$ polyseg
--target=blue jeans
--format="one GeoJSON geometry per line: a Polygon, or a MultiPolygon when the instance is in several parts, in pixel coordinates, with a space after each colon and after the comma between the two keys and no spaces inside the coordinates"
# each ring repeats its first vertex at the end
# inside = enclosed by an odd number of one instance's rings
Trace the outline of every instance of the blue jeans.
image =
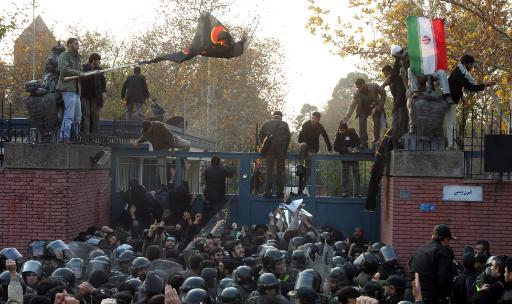
{"type": "Polygon", "coordinates": [[[80,98],[79,94],[72,92],[63,92],[62,94],[65,108],[64,111],[62,124],[60,130],[60,139],[63,140],[70,139],[72,127],[76,137],[79,133],[79,127],[81,119],[81,107],[80,98]]]}

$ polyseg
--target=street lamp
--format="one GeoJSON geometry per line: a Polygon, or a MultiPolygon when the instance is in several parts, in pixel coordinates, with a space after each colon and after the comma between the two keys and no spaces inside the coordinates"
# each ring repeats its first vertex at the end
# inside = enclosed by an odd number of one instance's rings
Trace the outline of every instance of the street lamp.
{"type": "Polygon", "coordinates": [[[183,97],[183,134],[185,134],[186,124],[186,91],[188,88],[188,84],[183,84],[179,91],[179,92],[183,97]]]}

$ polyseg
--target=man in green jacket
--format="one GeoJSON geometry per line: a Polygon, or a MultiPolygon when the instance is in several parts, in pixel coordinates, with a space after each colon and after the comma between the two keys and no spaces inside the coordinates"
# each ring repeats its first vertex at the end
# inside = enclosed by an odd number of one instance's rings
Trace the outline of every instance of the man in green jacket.
{"type": "Polygon", "coordinates": [[[60,72],[59,78],[57,86],[57,90],[61,92],[64,102],[64,113],[60,130],[59,140],[66,143],[70,142],[71,131],[73,128],[74,135],[78,136],[81,117],[80,88],[80,82],[78,78],[70,80],[65,80],[64,77],[75,76],[83,77],[81,60],[78,52],[79,46],[78,38],[69,38],[66,44],[68,50],[60,55],[58,63],[58,68],[60,72]]]}

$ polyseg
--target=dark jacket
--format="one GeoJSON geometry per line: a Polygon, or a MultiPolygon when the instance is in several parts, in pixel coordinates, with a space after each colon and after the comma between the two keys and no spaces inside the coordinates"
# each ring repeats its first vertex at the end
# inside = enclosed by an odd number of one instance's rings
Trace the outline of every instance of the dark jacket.
{"type": "Polygon", "coordinates": [[[211,165],[206,169],[204,173],[205,183],[205,191],[204,189],[205,198],[212,202],[220,202],[224,200],[225,192],[225,188],[226,178],[233,176],[233,172],[230,168],[220,165],[211,165]]]}
{"type": "Polygon", "coordinates": [[[479,274],[477,270],[473,268],[474,269],[466,269],[458,276],[454,282],[453,290],[453,294],[451,299],[451,303],[455,304],[460,303],[467,303],[471,296],[468,290],[468,286],[470,289],[472,285],[467,286],[469,285],[466,283],[474,281],[472,278],[476,278],[479,274]]]}
{"type": "Polygon", "coordinates": [[[401,63],[401,59],[396,59],[390,74],[389,79],[390,90],[393,97],[393,105],[392,112],[394,112],[400,107],[406,107],[407,101],[406,92],[406,88],[403,80],[400,74],[401,63]]]}
{"type": "Polygon", "coordinates": [[[454,103],[458,103],[461,98],[462,98],[463,94],[463,89],[473,92],[483,91],[485,89],[485,85],[481,84],[479,85],[475,85],[468,81],[462,72],[457,66],[451,73],[448,79],[450,88],[451,96],[454,102],[454,103]]]}
{"type": "Polygon", "coordinates": [[[146,98],[149,98],[149,93],[147,83],[144,75],[138,74],[134,74],[129,76],[128,76],[126,80],[123,85],[121,93],[121,97],[124,98],[126,97],[127,104],[134,103],[144,103],[146,98]],[[128,91],[128,93],[125,92],[128,91]]]}
{"type": "Polygon", "coordinates": [[[328,151],[332,151],[331,143],[324,127],[319,123],[314,126],[309,119],[303,124],[298,137],[298,142],[301,143],[305,142],[308,146],[308,149],[313,150],[316,154],[319,149],[319,137],[321,134],[324,139],[327,146],[328,151]]]}
{"type": "Polygon", "coordinates": [[[287,123],[279,119],[272,119],[265,122],[262,126],[259,133],[259,140],[262,145],[266,136],[272,135],[272,150],[276,149],[283,154],[286,155],[291,138],[289,127],[287,123]]]}
{"type": "Polygon", "coordinates": [[[360,139],[356,132],[354,128],[350,128],[348,129],[347,129],[343,132],[337,132],[335,137],[334,144],[334,151],[341,153],[347,153],[349,148],[359,147],[360,143],[360,139]]]}
{"type": "MultiPolygon", "coordinates": [[[[106,80],[103,73],[98,75],[93,75],[82,79],[81,82],[82,89],[81,94],[82,97],[93,100],[96,100],[99,106],[103,106],[103,93],[106,92],[106,80]]],[[[84,72],[92,71],[92,66],[88,63],[81,66],[84,72]]],[[[96,69],[101,71],[101,68],[96,69]]]]}
{"type": "Polygon", "coordinates": [[[452,295],[453,279],[455,273],[453,260],[454,258],[453,252],[449,248],[444,246],[438,241],[433,240],[417,250],[413,258],[411,269],[412,273],[418,272],[419,274],[422,292],[424,298],[436,300],[437,299],[443,299],[452,295]]]}
{"type": "Polygon", "coordinates": [[[137,139],[139,143],[143,143],[143,142],[147,141],[151,142],[154,151],[164,150],[168,150],[175,147],[175,140],[174,136],[171,131],[168,130],[165,125],[161,122],[155,121],[151,121],[151,131],[147,131],[141,130],[141,138],[137,139]]]}

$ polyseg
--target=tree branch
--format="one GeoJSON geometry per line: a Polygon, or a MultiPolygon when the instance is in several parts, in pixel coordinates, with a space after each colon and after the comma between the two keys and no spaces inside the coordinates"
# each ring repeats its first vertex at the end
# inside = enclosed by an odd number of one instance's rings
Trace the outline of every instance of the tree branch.
{"type": "Polygon", "coordinates": [[[502,35],[507,39],[512,42],[512,37],[506,33],[507,32],[501,29],[493,23],[485,16],[483,11],[482,10],[478,8],[478,6],[471,1],[467,1],[472,4],[477,9],[472,9],[462,3],[451,0],[440,0],[442,1],[456,6],[470,12],[479,18],[483,21],[491,26],[494,30],[502,35]]]}

